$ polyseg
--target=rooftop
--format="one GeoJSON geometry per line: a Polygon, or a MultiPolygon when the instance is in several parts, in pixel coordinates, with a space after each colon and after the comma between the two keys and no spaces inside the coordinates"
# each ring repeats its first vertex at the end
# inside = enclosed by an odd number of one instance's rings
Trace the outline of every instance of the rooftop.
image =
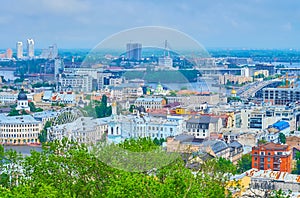
{"type": "Polygon", "coordinates": [[[263,144],[262,144],[256,147],[253,148],[258,149],[263,150],[261,149],[270,150],[286,150],[290,147],[288,145],[284,144],[276,144],[272,142],[267,143],[263,144]]]}
{"type": "Polygon", "coordinates": [[[39,124],[40,122],[36,120],[30,115],[14,116],[7,116],[4,114],[0,114],[0,124],[39,124]]]}

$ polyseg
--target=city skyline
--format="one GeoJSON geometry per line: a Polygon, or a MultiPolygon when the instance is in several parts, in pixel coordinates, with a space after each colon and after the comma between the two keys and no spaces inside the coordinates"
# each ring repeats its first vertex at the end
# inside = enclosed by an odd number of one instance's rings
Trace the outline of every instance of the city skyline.
{"type": "Polygon", "coordinates": [[[3,2],[0,11],[0,23],[1,27],[0,38],[1,48],[14,48],[17,41],[22,41],[27,38],[33,38],[36,42],[36,48],[40,49],[52,43],[56,43],[62,48],[93,48],[100,42],[111,35],[123,30],[143,26],[162,26],[176,29],[189,35],[207,48],[219,47],[224,48],[298,48],[298,42],[300,11],[300,2],[293,0],[278,2],[267,0],[245,1],[241,2],[232,0],[224,2],[220,1],[189,1],[185,2],[175,1],[170,2],[154,1],[100,1],[88,0],[42,1],[32,0],[24,2],[14,0],[3,2]]]}

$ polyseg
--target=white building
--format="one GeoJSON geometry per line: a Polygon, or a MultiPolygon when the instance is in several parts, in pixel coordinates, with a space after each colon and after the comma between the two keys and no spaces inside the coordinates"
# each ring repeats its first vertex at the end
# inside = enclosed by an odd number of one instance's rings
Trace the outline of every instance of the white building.
{"type": "Polygon", "coordinates": [[[60,86],[60,90],[64,91],[73,90],[71,91],[84,92],[91,92],[92,90],[92,78],[88,75],[84,74],[80,75],[76,74],[63,74],[59,79],[60,86]]]}
{"type": "Polygon", "coordinates": [[[54,111],[47,110],[49,111],[45,111],[34,113],[33,116],[36,120],[42,122],[43,126],[44,126],[47,121],[51,121],[55,119],[59,114],[58,112],[54,111]]]}
{"type": "Polygon", "coordinates": [[[8,104],[15,103],[17,100],[18,94],[11,93],[7,92],[0,92],[0,103],[3,104],[8,104]]]}
{"type": "Polygon", "coordinates": [[[166,100],[163,98],[152,98],[148,97],[150,98],[137,98],[134,104],[137,107],[143,106],[146,110],[153,109],[159,109],[163,108],[164,105],[166,105],[166,100]]]}
{"type": "Polygon", "coordinates": [[[168,116],[163,118],[161,117],[159,118],[145,115],[141,116],[137,115],[130,115],[126,116],[114,116],[112,120],[109,122],[108,131],[108,137],[112,139],[116,137],[121,137],[123,140],[129,138],[149,137],[153,139],[156,138],[160,139],[161,138],[166,138],[171,136],[175,136],[182,133],[184,129],[183,118],[179,116],[168,116]]]}
{"type": "Polygon", "coordinates": [[[173,68],[173,60],[172,58],[168,56],[163,56],[165,57],[160,57],[158,61],[158,66],[162,66],[162,68],[171,69],[173,68]]]}
{"type": "Polygon", "coordinates": [[[27,57],[32,58],[34,57],[34,40],[32,39],[27,39],[27,57]]]}
{"type": "Polygon", "coordinates": [[[243,67],[245,68],[241,68],[241,76],[246,77],[250,77],[250,71],[248,67],[243,67]]]}
{"type": "Polygon", "coordinates": [[[30,107],[28,105],[28,99],[26,94],[23,89],[22,89],[18,95],[17,101],[17,105],[16,110],[21,110],[30,111],[30,107]]]}
{"type": "Polygon", "coordinates": [[[68,139],[76,141],[80,143],[91,143],[95,144],[96,143],[102,139],[107,130],[109,118],[102,118],[94,119],[91,117],[81,117],[72,122],[55,126],[50,127],[47,129],[48,139],[49,140],[61,140],[64,138],[68,138],[68,139]]]}
{"type": "Polygon", "coordinates": [[[19,41],[19,43],[18,41],[16,45],[17,53],[17,58],[19,59],[23,58],[23,43],[19,41]]]}
{"type": "Polygon", "coordinates": [[[7,116],[3,114],[0,114],[0,143],[3,144],[18,145],[22,145],[30,143],[39,143],[39,139],[38,139],[40,132],[42,129],[42,123],[39,121],[35,120],[32,116],[28,115],[16,116],[7,116]]]}

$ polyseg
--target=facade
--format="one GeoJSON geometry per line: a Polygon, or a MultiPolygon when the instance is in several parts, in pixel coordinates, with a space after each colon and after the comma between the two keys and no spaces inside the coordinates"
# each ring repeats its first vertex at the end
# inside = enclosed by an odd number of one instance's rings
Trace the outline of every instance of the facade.
{"type": "Polygon", "coordinates": [[[151,116],[144,115],[140,116],[139,115],[135,116],[114,116],[112,120],[110,121],[108,129],[108,136],[119,136],[124,139],[128,138],[149,137],[153,139],[155,138],[159,139],[177,135],[183,133],[183,118],[179,116],[168,116],[163,118],[161,117],[159,118],[151,116]]]}
{"type": "Polygon", "coordinates": [[[273,105],[285,105],[289,103],[299,101],[300,99],[300,89],[298,88],[264,88],[263,91],[263,101],[267,103],[269,103],[273,105]]]}
{"type": "Polygon", "coordinates": [[[255,65],[255,70],[268,70],[269,74],[270,75],[274,75],[275,73],[275,66],[271,64],[260,63],[255,65]]]}
{"type": "Polygon", "coordinates": [[[51,121],[57,117],[59,113],[55,111],[53,111],[47,110],[49,111],[45,111],[34,113],[33,116],[36,120],[42,122],[43,126],[47,121],[51,121]]]}
{"type": "MultiPolygon", "coordinates": [[[[143,95],[143,91],[142,87],[139,84],[135,83],[124,83],[117,86],[113,86],[110,93],[112,98],[118,101],[131,99],[134,100],[137,98],[142,96],[143,95]]],[[[142,101],[138,101],[137,103],[142,103],[142,101]]]]}
{"type": "Polygon", "coordinates": [[[288,194],[289,190],[292,194],[291,193],[290,197],[299,197],[300,195],[300,176],[295,174],[291,174],[286,172],[267,170],[262,170],[252,169],[248,171],[247,171],[245,175],[245,177],[250,177],[250,190],[255,191],[259,194],[263,195],[264,191],[269,191],[281,189],[284,192],[288,194]]]}
{"type": "Polygon", "coordinates": [[[272,143],[265,143],[267,144],[263,144],[253,147],[252,150],[252,168],[255,168],[259,170],[272,170],[277,171],[288,172],[290,173],[292,169],[292,151],[290,146],[272,143]]]}
{"type": "Polygon", "coordinates": [[[182,96],[168,96],[166,97],[169,104],[171,103],[178,102],[182,105],[184,106],[188,106],[192,104],[195,104],[193,105],[197,106],[197,104],[202,104],[206,102],[206,103],[211,104],[218,104],[220,101],[219,94],[208,94],[206,95],[200,95],[182,96]]]}
{"type": "Polygon", "coordinates": [[[161,66],[162,68],[171,69],[173,68],[173,60],[172,58],[168,56],[163,56],[165,57],[160,57],[158,60],[158,66],[161,66]]]}
{"type": "Polygon", "coordinates": [[[0,114],[0,140],[1,144],[16,145],[23,145],[33,143],[39,143],[39,141],[38,137],[42,128],[42,123],[39,121],[35,120],[32,116],[28,115],[18,116],[7,116],[3,114],[0,114]]]}
{"type": "Polygon", "coordinates": [[[241,116],[242,124],[241,128],[258,129],[264,129],[268,128],[268,126],[273,124],[281,119],[281,117],[277,117],[272,114],[274,113],[270,113],[264,109],[243,109],[245,110],[241,110],[241,116]]]}
{"type": "Polygon", "coordinates": [[[186,122],[186,130],[188,134],[192,135],[197,138],[204,139],[210,137],[210,134],[214,132],[219,132],[219,130],[223,127],[222,123],[222,119],[218,117],[209,116],[205,115],[196,115],[198,116],[193,116],[189,118],[186,122]]]}
{"type": "Polygon", "coordinates": [[[136,107],[140,107],[143,106],[146,110],[153,109],[159,109],[164,108],[162,107],[166,105],[166,100],[163,98],[137,98],[134,103],[134,104],[136,107]]]}
{"type": "Polygon", "coordinates": [[[90,117],[81,117],[72,122],[55,126],[50,127],[47,129],[48,139],[49,140],[62,140],[63,138],[67,138],[71,140],[77,141],[79,143],[91,143],[95,144],[103,138],[103,136],[107,131],[108,122],[107,118],[102,118],[94,119],[90,117]]]}
{"type": "Polygon", "coordinates": [[[50,44],[49,48],[45,49],[43,49],[41,54],[40,57],[40,58],[49,59],[54,59],[58,56],[58,52],[57,45],[55,44],[51,45],[50,44]]]}
{"type": "Polygon", "coordinates": [[[32,39],[27,39],[27,57],[32,58],[33,58],[35,54],[34,49],[34,40],[32,39]]]}
{"type": "Polygon", "coordinates": [[[8,59],[12,59],[13,55],[13,52],[11,48],[8,48],[6,51],[6,58],[8,59]]]}
{"type": "Polygon", "coordinates": [[[23,43],[19,41],[19,43],[18,41],[16,45],[17,53],[17,58],[19,59],[23,58],[23,43]]]}
{"type": "MultiPolygon", "coordinates": [[[[246,75],[244,76],[240,76],[229,74],[220,75],[219,78],[220,85],[221,84],[225,84],[229,83],[234,84],[241,84],[249,82],[253,82],[251,81],[253,80],[251,76],[246,76],[247,75],[250,73],[246,71],[243,72],[247,72],[243,74],[246,75]]],[[[242,69],[244,69],[243,67],[242,69]]]]}
{"type": "Polygon", "coordinates": [[[0,103],[3,104],[11,104],[16,102],[18,97],[18,94],[11,93],[7,92],[0,92],[0,103]]]}
{"type": "Polygon", "coordinates": [[[138,43],[127,43],[126,46],[126,58],[130,60],[140,60],[142,56],[142,44],[138,43]]]}
{"type": "Polygon", "coordinates": [[[259,76],[257,75],[262,74],[265,76],[263,77],[268,77],[269,75],[269,71],[267,70],[259,70],[254,72],[254,76],[259,76]]]}
{"type": "Polygon", "coordinates": [[[243,67],[245,68],[241,68],[241,76],[246,77],[250,77],[250,71],[248,67],[243,67]]]}
{"type": "Polygon", "coordinates": [[[242,158],[244,149],[243,150],[243,145],[238,142],[239,141],[235,141],[233,142],[228,145],[230,148],[230,161],[234,163],[232,164],[237,164],[240,159],[242,158]]]}
{"type": "Polygon", "coordinates": [[[83,74],[84,75],[70,74],[63,74],[59,79],[60,86],[60,90],[64,91],[68,91],[70,90],[80,92],[91,92],[92,90],[92,79],[89,75],[83,74]]]}

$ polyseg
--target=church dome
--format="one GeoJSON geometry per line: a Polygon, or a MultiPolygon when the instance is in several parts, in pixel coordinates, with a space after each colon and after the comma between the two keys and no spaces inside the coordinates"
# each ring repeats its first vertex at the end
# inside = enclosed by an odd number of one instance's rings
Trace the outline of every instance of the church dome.
{"type": "Polygon", "coordinates": [[[27,100],[27,96],[23,89],[22,88],[18,95],[18,100],[27,100]]]}
{"type": "Polygon", "coordinates": [[[231,94],[236,94],[237,93],[235,89],[232,89],[231,94]]]}

